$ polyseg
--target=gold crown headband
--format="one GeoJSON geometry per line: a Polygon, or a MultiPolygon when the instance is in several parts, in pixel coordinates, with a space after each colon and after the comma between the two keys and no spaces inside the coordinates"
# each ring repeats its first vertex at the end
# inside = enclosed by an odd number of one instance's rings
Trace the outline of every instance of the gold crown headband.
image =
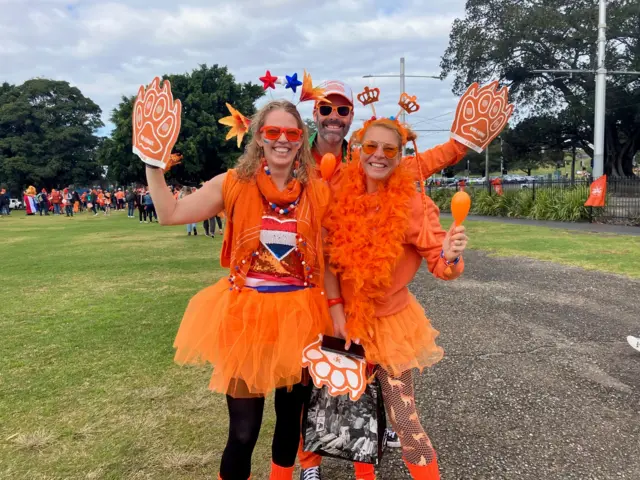
{"type": "MultiPolygon", "coordinates": [[[[365,86],[364,91],[358,94],[357,98],[364,106],[371,105],[373,113],[373,117],[377,118],[374,103],[378,102],[380,98],[380,89],[376,87],[372,88],[365,86]]],[[[420,108],[420,106],[417,102],[416,96],[409,96],[407,93],[403,92],[400,97],[398,104],[401,107],[395,117],[390,117],[390,119],[395,120],[399,117],[403,110],[409,114],[417,112],[420,108]]]]}

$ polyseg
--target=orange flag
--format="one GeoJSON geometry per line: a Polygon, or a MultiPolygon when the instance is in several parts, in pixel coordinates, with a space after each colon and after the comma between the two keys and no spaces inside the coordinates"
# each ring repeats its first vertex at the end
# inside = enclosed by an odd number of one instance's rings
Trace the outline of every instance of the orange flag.
{"type": "Polygon", "coordinates": [[[606,174],[591,183],[590,189],[590,195],[587,201],[586,200],[585,206],[598,207],[604,207],[605,205],[606,194],[607,184],[607,179],[606,174]]]}

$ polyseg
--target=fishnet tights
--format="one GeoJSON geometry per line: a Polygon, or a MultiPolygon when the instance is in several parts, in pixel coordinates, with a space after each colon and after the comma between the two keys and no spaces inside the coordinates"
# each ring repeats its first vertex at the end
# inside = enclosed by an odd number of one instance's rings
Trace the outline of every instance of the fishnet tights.
{"type": "Polygon", "coordinates": [[[416,410],[413,377],[412,370],[407,370],[398,377],[392,377],[384,368],[378,367],[377,375],[381,384],[384,401],[392,427],[399,436],[405,460],[411,464],[424,466],[430,463],[436,456],[430,440],[426,434],[421,424],[416,410]]]}

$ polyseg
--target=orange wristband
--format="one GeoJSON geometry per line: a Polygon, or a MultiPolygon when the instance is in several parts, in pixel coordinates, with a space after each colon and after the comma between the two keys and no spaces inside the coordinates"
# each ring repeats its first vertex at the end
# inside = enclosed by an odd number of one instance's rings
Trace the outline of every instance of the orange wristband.
{"type": "Polygon", "coordinates": [[[328,304],[329,308],[339,304],[344,304],[344,301],[342,297],[337,297],[339,298],[329,299],[328,300],[328,304]]]}

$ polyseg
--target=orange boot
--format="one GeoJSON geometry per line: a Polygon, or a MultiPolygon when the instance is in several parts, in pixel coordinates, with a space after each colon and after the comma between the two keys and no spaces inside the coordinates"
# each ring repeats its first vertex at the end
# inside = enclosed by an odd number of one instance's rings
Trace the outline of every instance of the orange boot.
{"type": "Polygon", "coordinates": [[[268,480],[293,480],[294,466],[290,467],[283,467],[276,465],[272,460],[271,468],[271,472],[268,480]]]}
{"type": "Polygon", "coordinates": [[[356,480],[376,480],[374,466],[371,464],[358,463],[354,463],[354,465],[356,480]]]}
{"type": "Polygon", "coordinates": [[[432,461],[428,464],[424,466],[408,463],[405,458],[405,463],[411,475],[414,480],[440,480],[439,468],[438,467],[437,459],[434,457],[432,461]]]}

